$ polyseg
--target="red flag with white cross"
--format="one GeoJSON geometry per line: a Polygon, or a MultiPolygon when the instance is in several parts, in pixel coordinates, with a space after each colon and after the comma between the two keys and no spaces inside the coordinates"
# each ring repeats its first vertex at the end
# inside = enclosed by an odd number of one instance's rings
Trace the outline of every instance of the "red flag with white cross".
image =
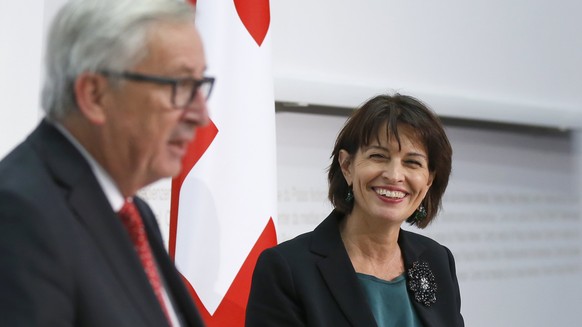
{"type": "Polygon", "coordinates": [[[258,256],[262,250],[277,243],[274,221],[277,197],[276,183],[275,116],[270,51],[270,9],[268,0],[198,0],[196,4],[196,25],[202,36],[208,67],[206,74],[216,78],[212,95],[208,102],[211,123],[199,130],[184,159],[182,173],[172,181],[169,251],[185,280],[208,327],[243,327],[252,273],[258,256]]]}

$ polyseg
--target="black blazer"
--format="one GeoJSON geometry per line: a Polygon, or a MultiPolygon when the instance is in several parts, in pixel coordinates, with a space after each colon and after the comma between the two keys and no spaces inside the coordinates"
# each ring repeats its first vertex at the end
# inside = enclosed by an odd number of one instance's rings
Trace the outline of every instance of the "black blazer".
{"type": "MultiPolygon", "coordinates": [[[[332,327],[370,327],[377,326],[341,238],[339,230],[339,223],[343,216],[334,210],[314,231],[301,235],[296,238],[264,251],[259,258],[254,272],[246,316],[246,327],[289,326],[332,327]]],[[[460,312],[460,295],[453,257],[447,248],[424,236],[401,230],[398,241],[403,254],[405,267],[409,269],[415,261],[427,262],[436,279],[437,287],[437,301],[429,307],[415,301],[413,293],[409,290],[417,314],[425,327],[463,327],[464,322],[460,312]]]]}
{"type": "MultiPolygon", "coordinates": [[[[73,145],[53,126],[43,121],[28,138],[0,162],[0,326],[168,326],[167,321],[154,294],[129,237],[100,187],[87,162],[73,145]]],[[[153,213],[145,202],[136,197],[135,202],[144,220],[149,241],[176,310],[185,326],[204,326],[190,296],[166,251],[153,213]]]]}

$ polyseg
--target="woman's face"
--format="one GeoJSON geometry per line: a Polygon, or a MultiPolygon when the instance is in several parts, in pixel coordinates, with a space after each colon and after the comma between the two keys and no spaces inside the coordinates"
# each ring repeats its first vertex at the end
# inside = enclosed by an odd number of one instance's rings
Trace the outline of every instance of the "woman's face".
{"type": "Polygon", "coordinates": [[[348,184],[352,186],[354,195],[354,207],[351,215],[361,216],[367,219],[379,219],[388,223],[395,223],[399,225],[403,222],[417,209],[432,183],[434,176],[428,170],[429,159],[424,146],[420,141],[413,137],[412,128],[401,124],[398,128],[401,144],[400,150],[397,141],[394,137],[387,138],[386,128],[381,129],[378,140],[374,138],[370,144],[359,149],[355,155],[351,157],[345,149],[340,151],[339,159],[343,174],[348,184]]]}

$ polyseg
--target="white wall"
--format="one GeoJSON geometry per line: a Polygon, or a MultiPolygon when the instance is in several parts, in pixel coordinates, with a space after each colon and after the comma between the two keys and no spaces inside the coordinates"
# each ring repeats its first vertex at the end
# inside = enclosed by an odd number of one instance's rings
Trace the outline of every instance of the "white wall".
{"type": "Polygon", "coordinates": [[[366,0],[357,2],[345,0],[297,0],[293,1],[272,1],[273,57],[276,100],[344,107],[354,107],[373,94],[391,89],[412,93],[429,102],[439,114],[447,116],[559,127],[582,127],[582,39],[578,35],[582,25],[579,15],[582,10],[582,2],[577,0],[546,1],[542,0],[449,0],[433,1],[411,0],[366,0]]]}
{"type": "Polygon", "coordinates": [[[39,119],[39,94],[41,63],[41,54],[43,33],[44,11],[44,2],[36,0],[21,0],[17,1],[0,1],[0,8],[0,132],[0,159],[20,141],[32,129],[39,119]]]}

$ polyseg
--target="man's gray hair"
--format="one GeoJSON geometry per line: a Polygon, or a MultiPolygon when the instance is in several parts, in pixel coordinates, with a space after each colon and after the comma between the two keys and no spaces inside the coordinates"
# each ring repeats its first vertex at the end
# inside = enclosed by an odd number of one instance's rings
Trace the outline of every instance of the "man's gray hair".
{"type": "Polygon", "coordinates": [[[42,106],[49,120],[58,121],[74,110],[78,110],[75,98],[74,87],[75,79],[84,72],[98,72],[102,70],[120,71],[132,67],[147,55],[147,39],[149,28],[157,22],[194,23],[194,8],[186,2],[174,0],[71,0],[58,12],[52,23],[47,40],[45,81],[42,93],[42,106]]]}

